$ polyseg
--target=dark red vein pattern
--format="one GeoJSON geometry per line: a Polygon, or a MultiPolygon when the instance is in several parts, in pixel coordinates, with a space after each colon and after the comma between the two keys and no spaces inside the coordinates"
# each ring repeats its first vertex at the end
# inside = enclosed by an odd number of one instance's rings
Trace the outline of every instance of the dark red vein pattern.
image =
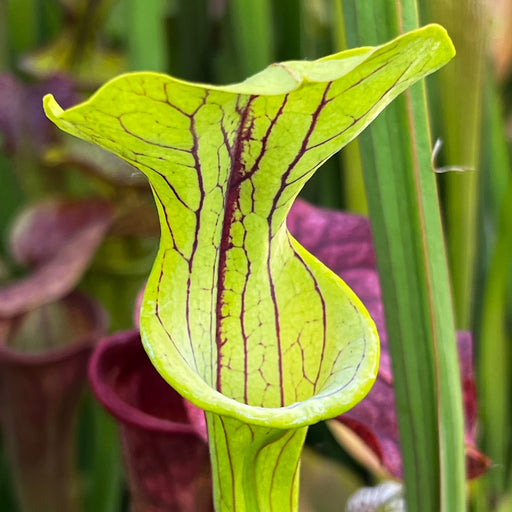
{"type": "Polygon", "coordinates": [[[159,254],[148,285],[141,326],[146,339],[151,339],[150,355],[179,390],[184,368],[227,397],[253,406],[280,407],[311,399],[357,394],[359,374],[369,376],[375,369],[378,350],[374,333],[357,300],[337,277],[310,255],[288,234],[285,221],[289,208],[305,182],[322,162],[357,135],[391,99],[426,72],[431,58],[423,41],[410,43],[409,52],[397,51],[397,41],[367,54],[351,72],[331,81],[306,82],[288,93],[271,95],[239,94],[224,89],[195,86],[156,74],[127,74],[99,92],[83,111],[74,110],[76,133],[117,153],[144,172],[151,182],[162,225],[162,239],[159,254]]]}
{"type": "Polygon", "coordinates": [[[261,79],[231,88],[207,87],[184,83],[162,75],[141,73],[122,76],[104,87],[88,103],[54,116],[60,127],[116,153],[146,174],[152,187],[162,226],[160,250],[146,289],[141,318],[142,333],[152,361],[179,392],[212,412],[207,412],[217,509],[233,511],[296,511],[298,460],[305,433],[304,425],[339,414],[365,396],[377,372],[378,344],[373,325],[355,297],[340,280],[293,239],[286,228],[286,216],[298,192],[321,164],[359,133],[399,93],[444,62],[435,58],[441,31],[427,28],[419,35],[407,35],[375,50],[351,55],[347,61],[281,64],[269,71],[272,82],[261,87],[261,79]],[[308,76],[293,89],[290,81],[304,71],[308,76]],[[281,86],[274,81],[280,76],[285,84],[281,93],[267,93],[281,86]]]}
{"type": "Polygon", "coordinates": [[[216,501],[218,509],[233,512],[279,512],[296,510],[298,499],[298,487],[300,455],[307,428],[277,431],[269,427],[260,427],[242,423],[235,419],[214,415],[207,415],[210,435],[209,439],[212,458],[213,476],[219,480],[213,484],[217,492],[216,501]],[[240,450],[242,446],[251,446],[251,450],[240,450]]]}

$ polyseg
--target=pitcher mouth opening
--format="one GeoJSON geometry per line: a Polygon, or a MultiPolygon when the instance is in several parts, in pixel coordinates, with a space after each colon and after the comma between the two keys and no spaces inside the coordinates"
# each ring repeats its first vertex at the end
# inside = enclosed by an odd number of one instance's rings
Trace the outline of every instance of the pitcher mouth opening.
{"type": "Polygon", "coordinates": [[[47,347],[20,348],[16,338],[23,335],[24,324],[28,318],[37,327],[39,319],[37,317],[38,309],[29,312],[25,315],[20,315],[14,319],[6,319],[4,328],[0,331],[0,358],[13,364],[20,364],[37,366],[39,365],[56,363],[82,350],[89,351],[106,330],[108,321],[105,310],[90,297],[83,293],[75,290],[57,301],[41,306],[61,309],[63,314],[75,319],[78,328],[65,332],[58,332],[54,333],[58,338],[51,346],[47,347]]]}
{"type": "Polygon", "coordinates": [[[120,332],[104,339],[99,343],[90,359],[88,371],[90,384],[97,398],[108,411],[119,420],[132,426],[160,433],[173,433],[198,435],[198,431],[193,424],[181,396],[162,379],[158,382],[159,377],[144,353],[138,330],[120,332]],[[150,393],[159,393],[159,400],[163,391],[168,399],[162,415],[152,410],[143,403],[148,387],[155,387],[150,393]],[[127,382],[134,377],[139,378],[131,390],[127,382]],[[158,383],[158,390],[154,385],[158,383]]]}
{"type": "Polygon", "coordinates": [[[375,357],[372,367],[358,369],[352,378],[345,383],[337,383],[335,379],[331,379],[318,393],[304,400],[292,403],[282,407],[266,407],[250,405],[238,401],[223,394],[209,384],[189,366],[184,364],[180,365],[180,374],[178,378],[174,378],[169,372],[165,361],[155,356],[142,330],[141,336],[143,344],[149,357],[159,374],[183,397],[204,411],[237,419],[246,423],[280,429],[298,428],[314,424],[337,416],[350,409],[367,395],[371,388],[377,375],[379,358],[375,357]]]}

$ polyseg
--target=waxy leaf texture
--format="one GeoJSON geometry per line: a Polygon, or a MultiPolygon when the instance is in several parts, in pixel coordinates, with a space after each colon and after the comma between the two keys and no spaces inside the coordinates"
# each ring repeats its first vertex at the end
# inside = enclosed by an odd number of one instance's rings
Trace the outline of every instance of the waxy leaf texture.
{"type": "Polygon", "coordinates": [[[391,100],[421,78],[445,64],[455,52],[443,28],[432,25],[400,37],[380,47],[351,50],[313,62],[295,61],[275,64],[242,83],[223,87],[189,83],[155,73],[131,73],[110,81],[86,102],[64,112],[50,95],[45,98],[46,114],[63,130],[108,149],[141,170],[147,176],[153,190],[162,228],[160,248],[145,291],[140,320],[142,338],[152,362],[167,381],[183,396],[207,411],[217,510],[295,510],[298,463],[306,425],[341,414],[363,398],[377,375],[379,348],[375,326],[363,305],[342,280],[304,249],[288,232],[285,219],[298,192],[321,164],[361,132],[391,100]]]}

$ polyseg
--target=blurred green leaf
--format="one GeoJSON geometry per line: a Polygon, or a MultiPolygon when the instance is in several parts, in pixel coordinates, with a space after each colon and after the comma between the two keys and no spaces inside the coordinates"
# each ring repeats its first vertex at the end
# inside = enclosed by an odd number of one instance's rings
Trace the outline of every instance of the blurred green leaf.
{"type": "Polygon", "coordinates": [[[299,510],[303,512],[340,512],[348,499],[363,483],[349,470],[330,459],[317,454],[309,449],[305,449],[302,456],[301,463],[300,503],[299,510]]]}
{"type": "Polygon", "coordinates": [[[166,2],[163,0],[127,0],[128,6],[127,12],[129,17],[129,22],[128,27],[130,35],[127,39],[128,43],[129,61],[129,65],[132,70],[163,71],[167,70],[169,57],[167,53],[166,32],[166,21],[165,12],[166,2]]]}
{"type": "Polygon", "coordinates": [[[84,401],[84,405],[80,423],[80,433],[79,454],[82,469],[84,473],[84,490],[83,512],[120,512],[123,480],[123,474],[116,421],[96,402],[90,393],[84,401]]]}
{"type": "Polygon", "coordinates": [[[505,138],[502,109],[492,80],[488,78],[485,99],[483,135],[482,169],[480,178],[481,218],[481,239],[485,241],[479,249],[481,279],[475,317],[479,342],[478,353],[479,388],[482,448],[493,461],[494,465],[483,480],[478,492],[483,495],[478,498],[483,504],[479,511],[487,510],[491,501],[505,492],[512,476],[510,425],[512,421],[512,340],[509,324],[511,307],[510,296],[512,273],[512,263],[510,249],[512,245],[512,185],[511,162],[508,145],[505,138]]]}
{"type": "MultiPolygon", "coordinates": [[[[480,165],[481,113],[487,33],[489,24],[483,0],[447,0],[441,1],[418,0],[424,12],[425,21],[441,23],[449,32],[457,49],[457,57],[429,82],[431,93],[434,137],[441,139],[442,145],[438,159],[441,165],[454,166],[476,170],[480,165]]],[[[440,176],[440,185],[445,191],[444,209],[446,225],[448,254],[456,322],[457,327],[466,329],[471,327],[470,317],[473,305],[473,292],[476,254],[479,172],[453,172],[440,176]]]]}
{"type": "Polygon", "coordinates": [[[241,77],[249,76],[263,69],[274,61],[275,49],[274,35],[272,23],[273,16],[271,0],[229,0],[228,5],[230,11],[233,35],[239,62],[241,77]]]}

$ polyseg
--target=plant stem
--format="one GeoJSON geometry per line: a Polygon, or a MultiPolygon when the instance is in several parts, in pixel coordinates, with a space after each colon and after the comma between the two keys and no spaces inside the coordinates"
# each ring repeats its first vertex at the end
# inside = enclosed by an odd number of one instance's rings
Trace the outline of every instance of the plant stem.
{"type": "Polygon", "coordinates": [[[307,426],[297,429],[281,430],[253,425],[207,411],[206,415],[209,433],[215,506],[216,512],[230,512],[235,510],[239,512],[296,512],[298,508],[298,491],[300,456],[307,430],[307,426]]]}

